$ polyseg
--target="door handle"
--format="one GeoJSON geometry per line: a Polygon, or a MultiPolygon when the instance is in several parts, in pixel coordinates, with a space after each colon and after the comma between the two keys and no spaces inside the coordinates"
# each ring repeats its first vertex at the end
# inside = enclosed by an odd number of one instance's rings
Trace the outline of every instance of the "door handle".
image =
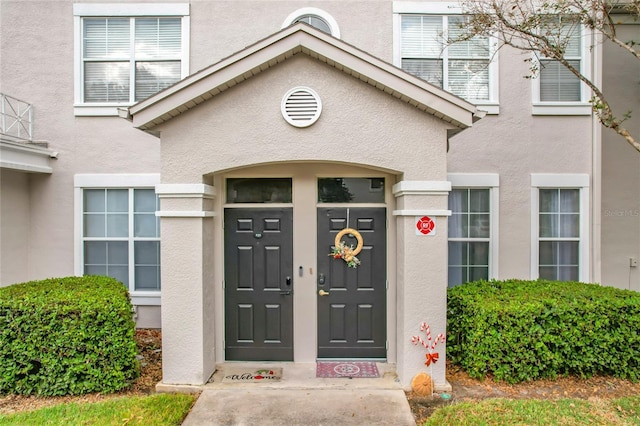
{"type": "Polygon", "coordinates": [[[292,293],[292,287],[291,289],[292,282],[292,278],[289,276],[288,275],[285,279],[286,288],[287,289],[280,292],[281,295],[291,295],[292,293]]]}
{"type": "Polygon", "coordinates": [[[322,289],[321,288],[318,292],[319,295],[322,296],[328,296],[330,293],[322,289]]]}

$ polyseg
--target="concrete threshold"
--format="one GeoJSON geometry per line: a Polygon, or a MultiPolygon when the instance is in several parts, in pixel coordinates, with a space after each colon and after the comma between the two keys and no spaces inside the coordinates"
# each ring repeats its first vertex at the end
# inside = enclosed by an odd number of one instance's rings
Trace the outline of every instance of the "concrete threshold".
{"type": "MultiPolygon", "coordinates": [[[[380,377],[376,378],[316,378],[316,363],[270,362],[228,362],[215,365],[217,369],[205,385],[192,385],[168,384],[161,382],[156,385],[156,391],[162,393],[197,393],[207,389],[344,389],[380,389],[411,390],[402,387],[397,376],[395,364],[383,363],[376,363],[380,377]],[[252,369],[263,368],[282,368],[282,380],[264,383],[223,383],[222,380],[225,374],[225,366],[234,367],[246,367],[252,369]]],[[[447,382],[442,385],[436,385],[434,390],[436,393],[451,392],[451,385],[447,382]]]]}
{"type": "Polygon", "coordinates": [[[415,422],[403,389],[398,379],[394,364],[377,363],[379,378],[316,378],[316,363],[248,362],[228,362],[219,365],[207,384],[200,386],[188,386],[157,384],[158,392],[202,392],[182,426],[216,425],[357,425],[374,425],[415,426],[415,422]],[[240,382],[222,383],[227,368],[235,369],[245,367],[250,370],[266,368],[282,368],[282,378],[278,381],[255,383],[240,382]]]}
{"type": "Polygon", "coordinates": [[[376,363],[379,374],[379,378],[316,378],[316,363],[270,362],[227,362],[216,365],[216,370],[207,383],[200,386],[167,384],[160,382],[156,387],[156,392],[167,392],[194,393],[209,389],[345,389],[392,389],[399,390],[403,389],[397,377],[395,364],[381,363],[376,363]],[[249,369],[266,368],[282,368],[282,378],[278,381],[274,381],[266,383],[223,383],[222,380],[225,374],[225,366],[236,368],[245,367],[249,369]]]}

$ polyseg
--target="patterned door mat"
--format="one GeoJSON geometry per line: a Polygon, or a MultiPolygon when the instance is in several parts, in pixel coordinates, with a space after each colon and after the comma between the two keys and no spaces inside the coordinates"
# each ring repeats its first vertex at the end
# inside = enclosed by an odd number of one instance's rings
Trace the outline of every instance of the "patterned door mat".
{"type": "Polygon", "coordinates": [[[338,378],[342,377],[355,378],[376,378],[380,376],[375,362],[369,361],[317,361],[316,377],[323,378],[338,378]]]}
{"type": "Polygon", "coordinates": [[[282,375],[282,368],[276,368],[260,367],[256,368],[228,367],[224,367],[224,375],[222,381],[224,383],[268,383],[281,380],[282,375]]]}

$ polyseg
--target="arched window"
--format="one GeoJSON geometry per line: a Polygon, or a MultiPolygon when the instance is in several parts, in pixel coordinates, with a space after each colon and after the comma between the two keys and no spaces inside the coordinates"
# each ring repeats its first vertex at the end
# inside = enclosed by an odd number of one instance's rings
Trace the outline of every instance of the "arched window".
{"type": "Polygon", "coordinates": [[[303,22],[312,26],[337,38],[340,38],[340,31],[336,20],[331,15],[320,9],[310,7],[306,7],[298,10],[290,14],[283,23],[282,29],[299,22],[303,22]]]}
{"type": "Polygon", "coordinates": [[[293,23],[302,22],[306,23],[316,28],[329,34],[331,34],[331,30],[329,24],[323,19],[315,15],[304,15],[299,17],[293,21],[293,23]]]}

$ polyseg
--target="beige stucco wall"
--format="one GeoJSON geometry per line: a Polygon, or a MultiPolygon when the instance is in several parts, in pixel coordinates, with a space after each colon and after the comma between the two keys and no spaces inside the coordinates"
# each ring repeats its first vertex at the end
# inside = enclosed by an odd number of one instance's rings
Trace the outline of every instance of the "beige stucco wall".
{"type": "Polygon", "coordinates": [[[274,1],[253,0],[255,1],[210,1],[191,1],[191,70],[196,71],[208,66],[280,30],[285,19],[292,13],[302,8],[312,7],[320,9],[329,14],[337,21],[343,40],[375,56],[391,62],[393,45],[392,32],[392,1],[386,1],[274,1]]]}
{"type": "MultiPolygon", "coordinates": [[[[630,267],[630,258],[640,259],[640,154],[624,141],[624,139],[608,129],[602,131],[602,170],[603,174],[602,191],[602,283],[608,285],[640,291],[640,267],[630,267]]],[[[605,42],[603,56],[603,63],[608,65],[603,69],[603,89],[613,107],[619,115],[632,110],[632,118],[624,124],[636,138],[640,137],[640,86],[639,82],[640,70],[640,62],[618,47],[605,42]]],[[[637,39],[640,34],[640,25],[623,25],[618,27],[618,36],[623,40],[637,39]]]]}
{"type": "Polygon", "coordinates": [[[592,168],[591,147],[591,118],[587,116],[532,116],[531,89],[532,81],[523,77],[530,75],[525,54],[504,48],[500,52],[500,113],[496,115],[487,115],[470,129],[451,139],[448,157],[449,173],[499,173],[499,275],[495,278],[501,279],[514,278],[529,279],[531,275],[530,259],[531,253],[531,173],[591,173],[592,168]]]}
{"type": "Polygon", "coordinates": [[[437,119],[423,112],[333,68],[303,55],[297,56],[215,97],[213,101],[203,104],[186,114],[182,114],[166,125],[158,126],[161,133],[163,162],[162,171],[162,182],[181,183],[199,182],[205,174],[250,164],[313,160],[371,165],[392,171],[402,171],[406,180],[440,180],[447,172],[442,145],[446,135],[446,127],[437,119]],[[318,93],[323,102],[323,112],[317,123],[306,129],[295,128],[286,123],[280,112],[281,99],[289,89],[300,85],[310,87],[318,93]]]}
{"type": "MultiPolygon", "coordinates": [[[[190,343],[206,349],[210,343],[199,340],[208,324],[203,314],[207,312],[219,312],[215,317],[217,334],[216,361],[224,361],[224,351],[221,344],[223,327],[221,286],[212,283],[222,282],[222,265],[220,256],[215,257],[214,281],[207,281],[198,265],[204,256],[198,244],[186,247],[180,242],[186,239],[199,242],[201,223],[214,223],[214,241],[203,241],[204,246],[211,245],[214,253],[222,251],[222,210],[224,203],[223,173],[227,172],[254,175],[261,172],[268,176],[295,176],[294,185],[310,185],[306,196],[295,198],[294,205],[300,228],[294,224],[294,237],[300,250],[316,238],[314,234],[304,235],[296,230],[304,228],[301,211],[315,217],[315,180],[317,176],[366,175],[366,166],[389,174],[388,186],[397,181],[446,181],[446,136],[447,124],[363,82],[301,54],[236,86],[159,127],[162,147],[162,184],[206,183],[217,188],[215,218],[163,219],[163,283],[171,282],[172,288],[163,290],[164,334],[179,327],[184,335],[175,337],[173,348],[164,353],[168,373],[163,380],[167,383],[182,383],[193,378],[194,366],[208,365],[201,356],[185,349],[190,343]],[[280,113],[280,102],[287,90],[298,85],[309,86],[322,98],[323,112],[318,122],[308,128],[295,128],[286,123],[280,113]],[[206,293],[212,284],[217,288],[218,302],[207,308],[202,301],[202,290],[206,293]],[[193,285],[195,276],[186,279],[178,271],[184,269],[203,277],[201,285],[193,285]],[[177,310],[176,318],[167,318],[167,310],[177,310]],[[178,294],[192,302],[177,303],[178,294]],[[253,165],[265,165],[260,168],[243,169],[253,165]]],[[[389,351],[390,362],[396,361],[401,382],[406,385],[424,363],[421,349],[410,345],[411,336],[419,332],[420,321],[427,321],[436,329],[445,331],[446,257],[446,219],[440,217],[441,228],[437,237],[423,238],[415,236],[414,216],[393,218],[392,211],[396,209],[446,209],[446,195],[428,196],[423,195],[403,196],[397,201],[388,193],[387,206],[392,224],[389,228],[390,247],[401,246],[389,256],[390,301],[388,321],[391,327],[387,334],[395,347],[389,351]],[[424,271],[426,254],[431,254],[433,266],[424,271]],[[395,238],[395,223],[407,233],[395,238]],[[396,274],[395,263],[401,266],[396,274]]],[[[315,337],[315,320],[307,314],[315,311],[315,275],[310,274],[294,294],[296,315],[295,358],[296,362],[313,362],[316,356],[315,337]]],[[[198,199],[184,199],[162,203],[161,210],[193,210],[198,199]]],[[[315,268],[314,250],[309,250],[309,258],[296,257],[295,263],[315,268]]],[[[444,384],[444,364],[435,368],[434,375],[438,384],[444,384]]]]}
{"type": "MultiPolygon", "coordinates": [[[[53,162],[54,178],[34,178],[31,185],[32,203],[46,207],[33,210],[32,229],[28,242],[29,252],[41,261],[29,267],[29,279],[73,274],[73,200],[72,181],[74,173],[140,173],[157,172],[160,168],[159,144],[156,138],[135,130],[124,120],[114,117],[73,117],[73,16],[71,0],[49,1],[8,1],[2,3],[2,58],[0,69],[2,91],[35,104],[35,138],[48,140],[52,149],[60,152],[59,160],[53,162]],[[22,22],[17,28],[12,22],[22,22]]],[[[500,174],[500,277],[528,277],[530,273],[529,258],[529,174],[533,172],[558,171],[591,173],[589,117],[535,117],[531,115],[531,82],[523,77],[529,73],[523,54],[502,49],[500,53],[500,115],[486,117],[470,130],[452,139],[448,159],[450,172],[494,172],[500,174]]],[[[314,6],[331,13],[340,26],[343,40],[388,61],[392,59],[392,3],[383,1],[325,2],[199,2],[191,2],[191,71],[196,71],[280,29],[285,17],[301,7],[314,6]],[[361,25],[373,21],[377,25],[361,25]]],[[[605,275],[618,271],[611,281],[620,282],[626,272],[624,258],[628,256],[606,246],[604,262],[605,275]]],[[[391,144],[369,127],[381,158],[403,148],[391,144]]],[[[253,118],[260,106],[249,105],[237,114],[233,122],[236,127],[253,118]]],[[[395,140],[404,140],[403,130],[413,125],[409,114],[397,118],[395,140]]],[[[304,80],[302,75],[271,94],[271,105],[277,105],[285,88],[304,80]]],[[[343,117],[345,136],[361,130],[350,126],[348,114],[343,117]]],[[[350,92],[343,92],[342,97],[328,97],[329,101],[353,102],[350,92]]],[[[318,126],[326,125],[334,107],[329,103],[318,126]]],[[[614,227],[603,231],[605,247],[617,232],[614,227]]],[[[330,150],[338,158],[345,158],[345,146],[330,150]]],[[[622,168],[605,165],[605,174],[619,172],[622,168]]],[[[412,160],[418,162],[427,152],[412,154],[412,160]]],[[[282,144],[277,135],[271,135],[269,143],[282,144]]],[[[273,107],[271,119],[278,120],[279,110],[273,107]]],[[[371,117],[387,113],[382,105],[371,117]]],[[[607,204],[620,210],[615,198],[607,204]]],[[[227,104],[232,106],[236,99],[229,94],[227,104]]],[[[630,157],[623,153],[615,156],[628,161],[630,157]]],[[[330,142],[338,146],[342,141],[337,138],[330,142]]],[[[618,219],[610,217],[608,222],[621,223],[618,219]]],[[[323,88],[320,95],[324,98],[328,92],[323,88]]],[[[605,194],[617,193],[611,189],[606,189],[605,194]]],[[[604,159],[611,165],[617,161],[604,159]]],[[[614,183],[609,188],[621,187],[614,183]]],[[[331,75],[330,69],[322,75],[331,75]]]]}
{"type": "Polygon", "coordinates": [[[30,215],[29,196],[29,174],[10,170],[2,169],[0,173],[0,286],[5,286],[16,283],[28,281],[29,260],[28,243],[29,225],[30,215]]]}
{"type": "MultiPolygon", "coordinates": [[[[74,199],[73,176],[78,173],[151,173],[159,171],[159,144],[156,138],[133,129],[129,123],[117,117],[74,117],[74,98],[73,1],[7,1],[3,0],[0,18],[2,59],[0,63],[0,80],[2,92],[32,104],[34,115],[34,138],[48,142],[51,150],[59,152],[58,159],[51,162],[53,175],[31,175],[28,193],[30,209],[28,232],[21,233],[30,260],[28,266],[23,269],[21,280],[30,280],[74,274],[74,199]]],[[[144,307],[140,317],[146,326],[159,326],[159,308],[144,307]]],[[[3,254],[3,262],[11,256],[3,254]]]]}
{"type": "Polygon", "coordinates": [[[54,170],[52,176],[32,176],[30,183],[30,201],[31,209],[30,230],[27,241],[30,258],[39,260],[29,264],[28,280],[74,274],[74,251],[73,176],[77,173],[153,173],[159,170],[159,144],[156,138],[133,129],[128,122],[117,117],[75,117],[73,109],[74,99],[73,1],[7,1],[3,0],[0,18],[2,59],[0,63],[0,79],[2,92],[31,103],[34,110],[34,135],[36,139],[49,141],[49,149],[59,152],[58,159],[51,162],[54,170]]]}
{"type": "MultiPolygon", "coordinates": [[[[0,19],[0,91],[34,104],[36,139],[48,141],[51,149],[59,152],[52,175],[20,175],[2,171],[2,285],[9,270],[19,281],[74,274],[73,176],[79,173],[156,173],[162,168],[163,183],[214,183],[213,174],[224,169],[262,163],[282,165],[289,161],[337,161],[380,168],[401,180],[444,180],[447,172],[500,174],[499,237],[499,278],[530,277],[531,173],[589,173],[593,171],[591,118],[583,116],[547,117],[531,115],[531,87],[524,55],[504,49],[500,51],[500,114],[488,116],[451,140],[449,153],[445,156],[442,146],[446,128],[436,119],[330,67],[300,56],[232,89],[162,127],[162,163],[159,139],[134,129],[129,122],[116,117],[74,117],[74,107],[73,0],[2,0],[0,19]],[[287,89],[303,83],[318,91],[324,103],[323,117],[310,129],[293,129],[280,117],[280,100],[287,89]],[[5,226],[6,200],[22,208],[8,213],[17,226],[5,226]],[[7,239],[7,233],[20,230],[21,238],[7,239]]],[[[279,30],[286,16],[302,7],[315,6],[331,14],[338,21],[344,41],[387,61],[393,60],[392,1],[251,1],[200,1],[190,2],[190,69],[195,72],[279,30]]],[[[602,278],[605,284],[639,289],[639,271],[628,267],[628,257],[640,257],[640,222],[636,213],[640,210],[640,158],[614,135],[603,132],[602,278]]],[[[446,244],[446,228],[432,239],[414,240],[411,218],[397,218],[397,230],[403,242],[398,247],[397,295],[435,306],[424,310],[425,321],[431,321],[434,330],[443,328],[443,258],[425,275],[423,268],[427,253],[446,244]],[[419,277],[431,280],[431,287],[419,289],[403,285],[419,277]],[[408,258],[407,249],[413,250],[416,258],[408,258]]],[[[186,336],[200,346],[199,358],[210,365],[221,354],[214,351],[212,262],[193,272],[207,286],[188,290],[202,323],[196,334],[186,336]]],[[[401,348],[420,325],[409,320],[420,316],[421,308],[400,303],[396,344],[401,348]]],[[[638,75],[637,69],[605,51],[605,63],[619,64],[605,72],[605,83],[625,80],[624,75],[638,75]]],[[[184,231],[204,240],[215,240],[217,219],[193,219],[184,231]]],[[[143,307],[139,312],[140,320],[152,325],[160,321],[157,308],[143,307]]],[[[612,86],[621,96],[637,100],[638,83],[631,80],[629,86],[612,86]]],[[[215,259],[215,247],[190,247],[202,259],[215,259]]],[[[422,208],[446,208],[442,197],[423,200],[422,208]]],[[[420,348],[404,348],[409,360],[420,348]]],[[[402,375],[409,375],[412,367],[400,366],[402,375]]],[[[167,230],[167,241],[181,237],[167,230]]],[[[180,261],[169,258],[162,268],[180,261]]],[[[630,122],[637,132],[639,120],[630,122]]]]}

